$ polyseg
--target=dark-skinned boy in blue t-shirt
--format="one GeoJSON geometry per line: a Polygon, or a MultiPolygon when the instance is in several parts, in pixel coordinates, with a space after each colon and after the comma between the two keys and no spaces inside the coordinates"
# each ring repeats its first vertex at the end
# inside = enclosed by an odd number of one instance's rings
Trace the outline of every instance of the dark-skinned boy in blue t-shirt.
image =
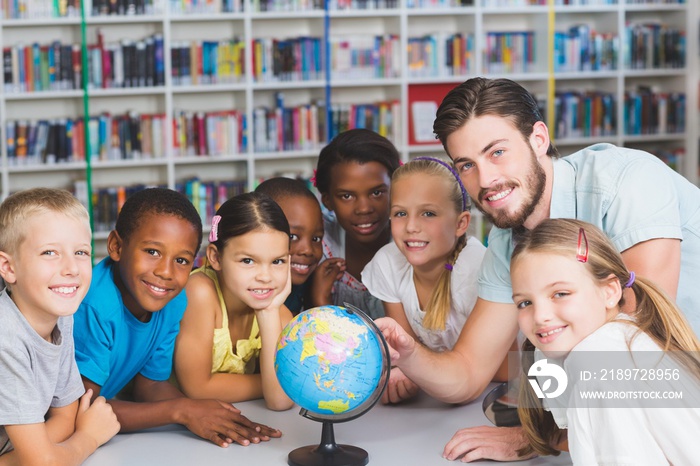
{"type": "Polygon", "coordinates": [[[132,431],[174,423],[181,424],[197,435],[225,448],[233,442],[246,445],[282,435],[278,430],[250,421],[231,405],[217,400],[197,400],[188,398],[168,381],[171,372],[174,343],[187,302],[184,289],[202,239],[202,224],[196,209],[185,196],[169,189],[153,188],[135,193],[126,201],[119,214],[115,228],[108,237],[108,257],[95,267],[91,287],[75,316],[75,337],[76,359],[85,387],[93,390],[93,396],[103,395],[108,399],[121,424],[121,432],[132,431]],[[113,398],[131,381],[133,402],[113,398]]]}

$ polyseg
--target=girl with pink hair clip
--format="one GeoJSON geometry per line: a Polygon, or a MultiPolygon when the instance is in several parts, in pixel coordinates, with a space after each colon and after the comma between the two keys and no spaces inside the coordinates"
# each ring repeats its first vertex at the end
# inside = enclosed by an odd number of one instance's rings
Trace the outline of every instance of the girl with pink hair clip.
{"type": "Polygon", "coordinates": [[[237,196],[223,203],[213,218],[205,265],[193,271],[186,288],[188,302],[175,347],[175,371],[179,384],[186,395],[193,398],[212,398],[234,403],[263,397],[267,407],[273,410],[286,410],[294,405],[279,385],[274,368],[274,355],[279,334],[293,316],[284,303],[291,290],[290,267],[290,226],[281,208],[266,194],[255,192],[237,196]]]}

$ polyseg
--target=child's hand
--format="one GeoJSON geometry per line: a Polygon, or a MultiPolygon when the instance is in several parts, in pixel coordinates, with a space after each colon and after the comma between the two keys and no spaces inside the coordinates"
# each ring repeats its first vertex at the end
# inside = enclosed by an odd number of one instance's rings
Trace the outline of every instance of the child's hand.
{"type": "Polygon", "coordinates": [[[313,275],[312,282],[312,295],[313,305],[316,306],[332,303],[331,293],[333,284],[337,280],[341,279],[346,269],[346,261],[342,258],[330,258],[319,264],[313,275]]]}
{"type": "Polygon", "coordinates": [[[393,367],[390,372],[390,376],[388,384],[381,398],[381,402],[384,404],[392,404],[399,403],[408,399],[412,398],[417,395],[419,391],[419,387],[404,374],[398,367],[393,367]]]}
{"type": "Polygon", "coordinates": [[[182,423],[193,433],[222,447],[227,447],[234,442],[244,446],[262,441],[267,441],[272,437],[281,437],[281,431],[251,421],[240,413],[240,411],[231,405],[217,400],[195,400],[189,399],[189,405],[186,410],[187,419],[182,423]]]}
{"type": "Polygon", "coordinates": [[[117,419],[110,404],[107,403],[104,397],[99,396],[90,404],[93,391],[89,388],[81,398],[76,419],[76,431],[82,431],[94,439],[97,443],[96,447],[105,443],[119,432],[121,426],[117,419]]]}
{"type": "MultiPolygon", "coordinates": [[[[269,306],[265,309],[274,311],[279,313],[279,308],[283,305],[286,300],[291,292],[292,285],[291,272],[291,266],[288,267],[287,280],[285,286],[273,299],[269,306]]],[[[287,264],[291,264],[291,256],[288,256],[287,264]]]]}

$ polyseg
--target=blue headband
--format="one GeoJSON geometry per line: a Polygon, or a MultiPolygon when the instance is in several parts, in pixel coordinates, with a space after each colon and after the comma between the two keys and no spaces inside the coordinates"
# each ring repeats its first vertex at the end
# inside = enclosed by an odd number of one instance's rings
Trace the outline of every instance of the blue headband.
{"type": "Polygon", "coordinates": [[[420,156],[412,160],[414,161],[425,160],[435,162],[447,168],[454,176],[461,191],[462,199],[462,212],[468,211],[470,207],[468,199],[468,195],[459,175],[453,167],[449,164],[437,158],[426,156],[420,156]]]}

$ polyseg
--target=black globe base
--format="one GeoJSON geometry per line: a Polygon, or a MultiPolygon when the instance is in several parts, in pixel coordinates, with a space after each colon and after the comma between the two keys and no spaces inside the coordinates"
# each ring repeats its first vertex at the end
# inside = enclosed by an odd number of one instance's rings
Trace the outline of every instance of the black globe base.
{"type": "Polygon", "coordinates": [[[364,449],[349,445],[339,445],[335,443],[333,425],[331,421],[323,421],[322,434],[321,443],[317,446],[312,445],[298,448],[290,452],[288,456],[288,464],[291,466],[363,466],[369,463],[368,453],[364,449]]]}

